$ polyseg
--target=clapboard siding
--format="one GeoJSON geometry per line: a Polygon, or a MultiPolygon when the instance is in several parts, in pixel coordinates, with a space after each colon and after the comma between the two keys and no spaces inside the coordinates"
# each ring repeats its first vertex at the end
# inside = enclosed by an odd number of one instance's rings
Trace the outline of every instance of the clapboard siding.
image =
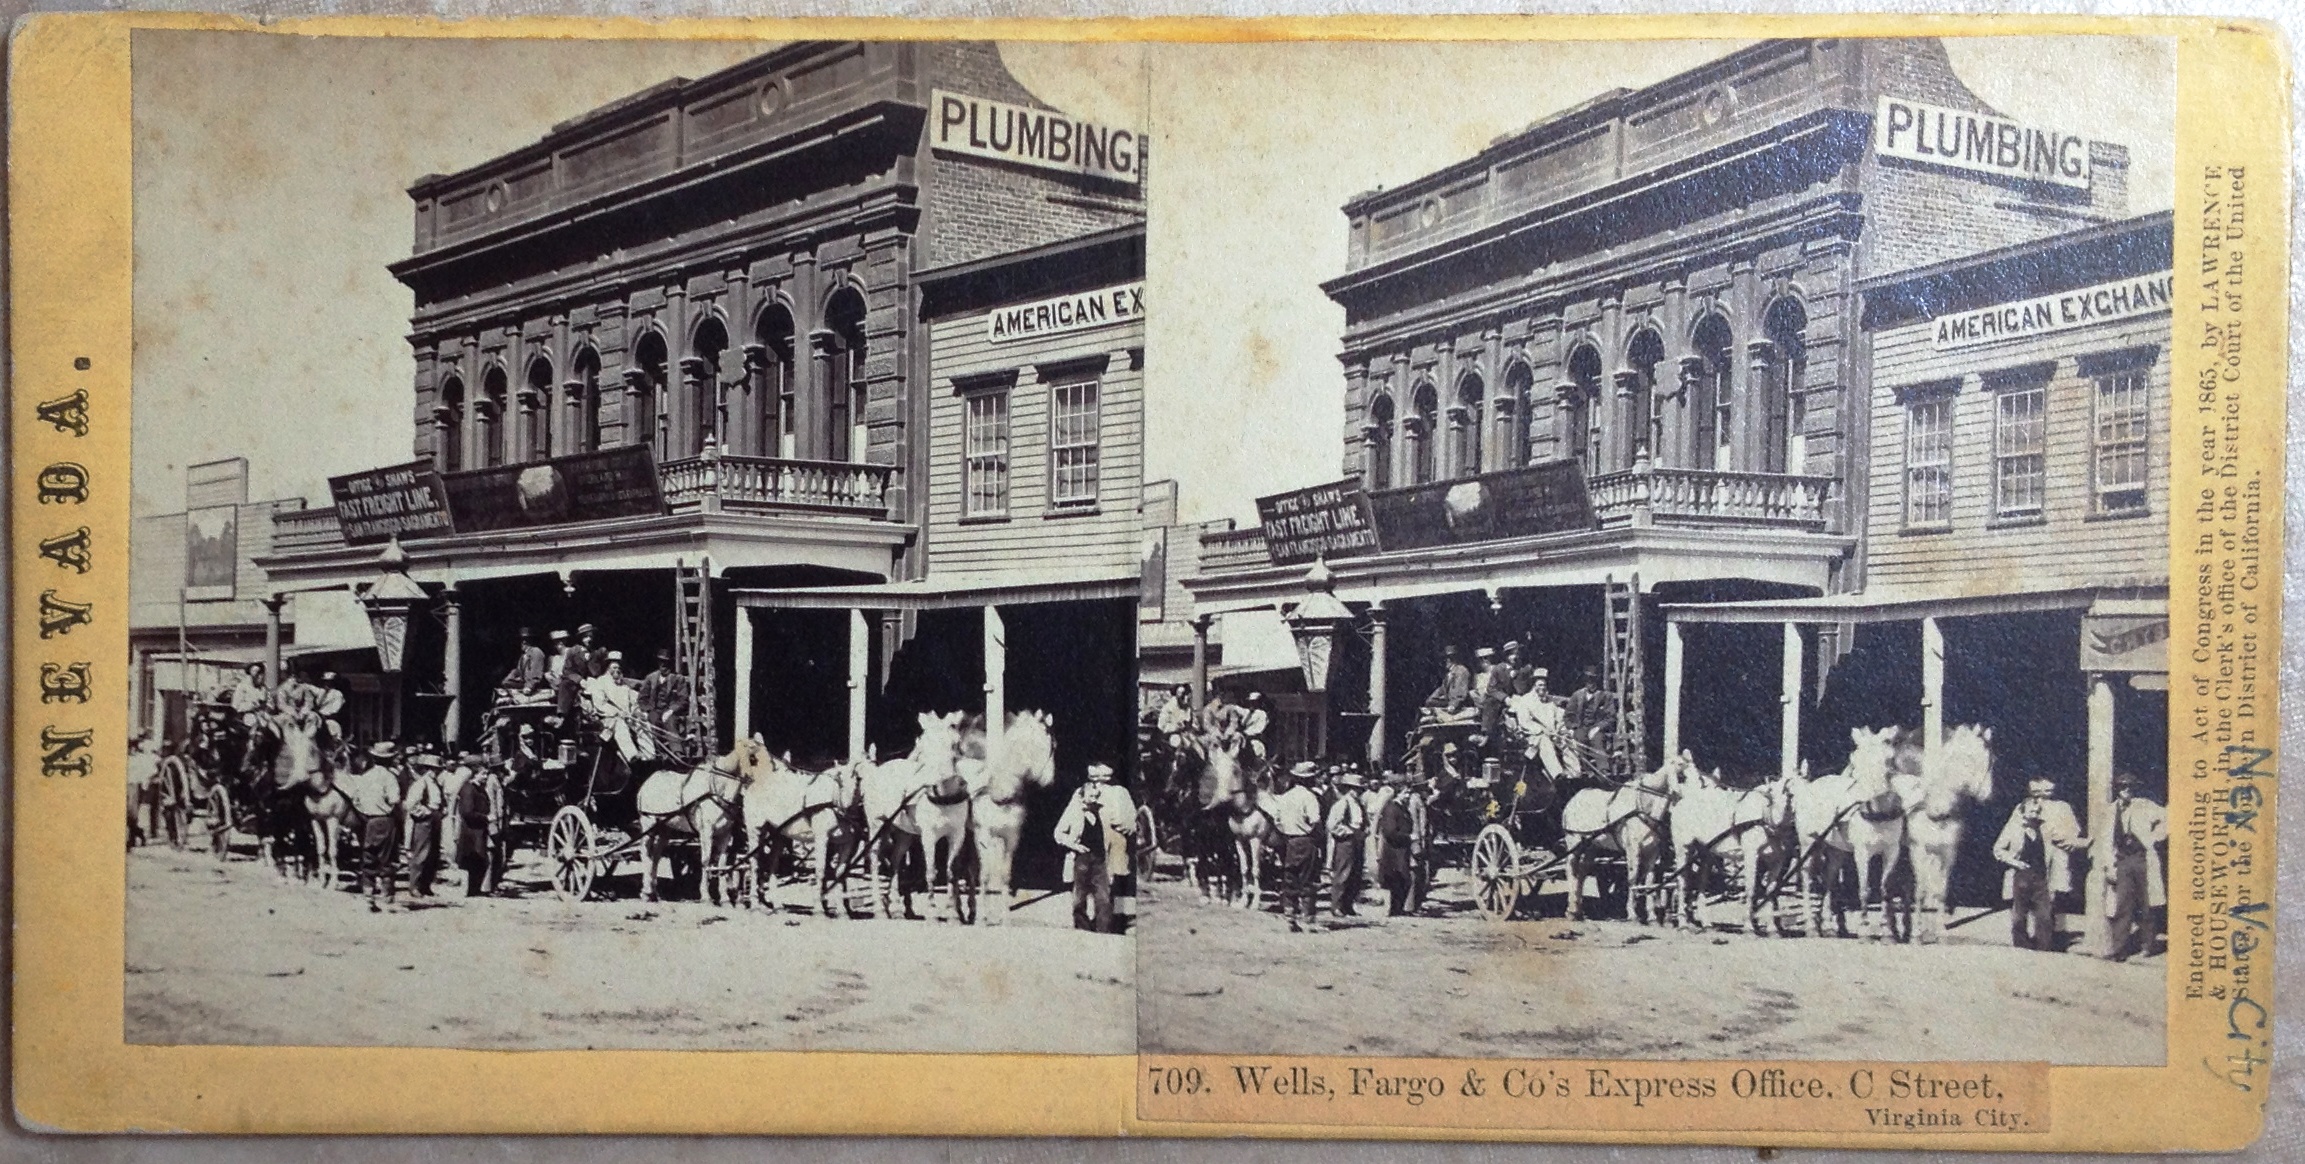
{"type": "Polygon", "coordinates": [[[1928,320],[1876,333],[1873,351],[1873,442],[1867,585],[1941,587],[1952,581],[1987,577],[1996,588],[2039,589],[2121,581],[2166,583],[2168,567],[2170,429],[2169,316],[2157,316],[1955,353],[1935,352],[1928,320]],[[2149,346],[2156,350],[2149,372],[2148,504],[2145,516],[2109,518],[2094,516],[2091,473],[2095,379],[2081,375],[2079,360],[2149,346]],[[2031,524],[1994,526],[1993,491],[1995,392],[1984,386],[1985,375],[2054,360],[2046,395],[2044,520],[2031,524]],[[1950,530],[1911,533],[1904,524],[1907,416],[1898,391],[1957,378],[1961,381],[1953,399],[1953,494],[1950,530]]]}
{"type": "Polygon", "coordinates": [[[930,573],[1012,573],[1028,577],[1053,570],[1134,572],[1140,551],[1138,510],[1143,488],[1142,324],[1135,322],[1033,342],[994,345],[989,342],[985,313],[938,321],[931,326],[929,561],[930,573]],[[1099,499],[1093,511],[1053,514],[1049,505],[1050,384],[1041,380],[1038,367],[1101,355],[1110,357],[1099,379],[1099,499]],[[1013,370],[1017,375],[1010,397],[1010,490],[1008,518],[994,521],[964,520],[964,429],[967,401],[954,388],[958,379],[1013,370]]]}

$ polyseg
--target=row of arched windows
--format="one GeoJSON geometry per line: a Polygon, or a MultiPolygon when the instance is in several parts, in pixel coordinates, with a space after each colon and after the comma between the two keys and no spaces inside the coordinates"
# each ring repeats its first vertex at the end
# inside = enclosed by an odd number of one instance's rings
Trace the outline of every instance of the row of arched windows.
{"type": "MultiPolygon", "coordinates": [[[[1601,348],[1588,339],[1573,343],[1564,365],[1564,381],[1554,388],[1550,426],[1557,458],[1579,460],[1588,476],[1631,468],[1645,458],[1659,467],[1784,473],[1804,469],[1800,388],[1806,377],[1805,310],[1797,299],[1783,296],[1766,311],[1761,335],[1745,346],[1746,370],[1739,374],[1736,332],[1724,313],[1708,312],[1690,332],[1687,354],[1668,367],[1665,337],[1653,324],[1638,327],[1627,341],[1615,375],[1605,375],[1601,348]],[[1751,419],[1737,416],[1741,384],[1743,405],[1755,411],[1751,419]]],[[[1466,371],[1445,395],[1432,379],[1416,380],[1401,402],[1382,390],[1369,401],[1363,429],[1364,480],[1371,490],[1414,485],[1527,465],[1536,447],[1537,391],[1528,365],[1517,361],[1508,366],[1502,392],[1492,396],[1479,372],[1466,371]],[[1486,450],[1494,447],[1498,463],[1485,463],[1486,450]]]]}
{"type": "Polygon", "coordinates": [[[443,471],[492,467],[598,450],[613,420],[622,419],[623,444],[649,443],[660,461],[699,455],[708,439],[730,455],[847,461],[865,458],[866,392],[865,300],[853,287],[843,287],[827,301],[823,327],[808,337],[814,375],[800,375],[795,321],[789,306],[774,301],[755,315],[749,344],[732,355],[728,325],[719,315],[708,315],[691,330],[687,353],[674,365],[664,333],[651,328],[633,342],[619,393],[616,382],[602,383],[602,359],[589,343],[576,351],[568,378],[558,382],[552,361],[541,354],[528,363],[518,395],[509,393],[507,372],[500,363],[488,366],[475,393],[455,371],[441,378],[434,411],[434,458],[443,471]]]}

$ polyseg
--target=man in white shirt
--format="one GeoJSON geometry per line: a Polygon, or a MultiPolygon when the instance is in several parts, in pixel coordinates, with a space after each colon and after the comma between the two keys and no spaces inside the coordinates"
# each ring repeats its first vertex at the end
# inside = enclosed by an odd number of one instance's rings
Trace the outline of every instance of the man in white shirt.
{"type": "Polygon", "coordinates": [[[2148,949],[2153,935],[2148,920],[2148,909],[2166,905],[2159,845],[2167,843],[2167,812],[2156,801],[2136,795],[2139,779],[2133,772],[2123,771],[2114,775],[2110,830],[2099,839],[2092,855],[2093,874],[2105,878],[2104,902],[2108,916],[2106,958],[2119,962],[2148,949]]]}
{"type": "Polygon", "coordinates": [[[1266,807],[1278,834],[1281,863],[1283,905],[1291,932],[1299,932],[1314,920],[1320,874],[1320,837],[1322,814],[1318,796],[1311,787],[1319,772],[1312,761],[1300,761],[1291,768],[1288,777],[1291,787],[1271,799],[1266,807]]]}
{"type": "Polygon", "coordinates": [[[1073,919],[1074,928],[1107,934],[1118,932],[1113,906],[1113,878],[1128,871],[1129,839],[1134,832],[1136,809],[1127,790],[1113,783],[1114,769],[1098,762],[1087,767],[1087,782],[1074,794],[1055,827],[1053,839],[1070,853],[1073,919]]]}
{"type": "Polygon", "coordinates": [[[353,761],[353,771],[338,780],[338,788],[346,797],[356,817],[355,830],[361,845],[358,880],[361,891],[367,896],[370,912],[377,912],[380,893],[388,904],[396,899],[396,864],[394,860],[402,789],[395,767],[399,752],[393,741],[377,741],[353,761]]]}
{"type": "Polygon", "coordinates": [[[603,674],[582,681],[582,688],[588,708],[601,721],[601,739],[613,741],[628,765],[654,759],[656,754],[654,735],[635,724],[644,723],[637,690],[625,680],[621,651],[608,651],[603,674]]]}
{"type": "Polygon", "coordinates": [[[1362,800],[1363,780],[1357,772],[1347,769],[1337,777],[1338,794],[1327,815],[1326,828],[1330,843],[1329,866],[1333,912],[1340,917],[1357,916],[1356,905],[1361,886],[1367,814],[1362,800]]]}
{"type": "Polygon", "coordinates": [[[2054,895],[2071,890],[2070,853],[2086,847],[2087,841],[2070,805],[2053,798],[2055,782],[2046,776],[2029,780],[2027,797],[2012,812],[1994,847],[1995,858],[2006,866],[2003,895],[2011,902],[2012,946],[2044,951],[2055,951],[2054,895]]]}
{"type": "Polygon", "coordinates": [[[428,751],[412,757],[413,776],[403,798],[403,811],[408,825],[407,874],[412,898],[435,897],[433,886],[440,867],[440,830],[448,799],[440,777],[440,759],[428,751]]]}

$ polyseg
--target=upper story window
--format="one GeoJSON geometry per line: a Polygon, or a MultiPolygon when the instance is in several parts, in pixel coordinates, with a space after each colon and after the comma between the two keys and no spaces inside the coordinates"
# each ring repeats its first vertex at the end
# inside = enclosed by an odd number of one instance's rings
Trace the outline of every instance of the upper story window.
{"type": "Polygon", "coordinates": [[[2101,514],[2140,513],[2146,511],[2149,464],[2149,361],[2145,364],[2103,370],[2095,377],[2092,462],[2095,511],[2101,514]]]}
{"type": "Polygon", "coordinates": [[[1009,512],[1009,442],[1010,394],[1007,389],[978,392],[967,397],[964,442],[963,491],[965,517],[1002,517],[1009,512]]]}
{"type": "Polygon", "coordinates": [[[1100,456],[1099,381],[1087,380],[1053,385],[1050,391],[1050,503],[1057,507],[1091,505],[1098,501],[1100,456]]]}
{"type": "Polygon", "coordinates": [[[1910,396],[1906,405],[1904,525],[1908,528],[1940,528],[1950,526],[1953,494],[1952,471],[1952,392],[1940,389],[1910,396]]]}
{"type": "Polygon", "coordinates": [[[2040,515],[2044,509],[2046,474],[2045,470],[2047,381],[2030,378],[1999,392],[1995,399],[1994,452],[1994,511],[1997,518],[2020,518],[2040,515]]]}

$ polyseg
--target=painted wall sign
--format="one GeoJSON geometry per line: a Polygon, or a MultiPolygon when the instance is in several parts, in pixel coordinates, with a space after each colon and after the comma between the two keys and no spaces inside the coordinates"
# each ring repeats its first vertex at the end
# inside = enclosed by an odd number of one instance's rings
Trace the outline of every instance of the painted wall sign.
{"type": "Polygon", "coordinates": [[[2171,310],[2173,274],[2164,273],[2123,280],[1932,318],[1933,346],[1940,351],[1956,350],[2131,318],[2171,310]]]}
{"type": "Polygon", "coordinates": [[[188,601],[222,601],[235,599],[238,562],[237,520],[238,506],[228,504],[191,509],[186,513],[186,565],[184,598],[188,601]]]}
{"type": "Polygon", "coordinates": [[[1088,292],[993,309],[987,320],[988,339],[994,344],[1009,343],[1109,326],[1143,318],[1144,312],[1142,281],[1088,292]]]}
{"type": "Polygon", "coordinates": [[[455,532],[441,478],[431,461],[425,460],[329,478],[330,491],[345,541],[353,545],[381,543],[395,536],[405,539],[447,535],[455,532]]]}
{"type": "Polygon", "coordinates": [[[2080,669],[2086,672],[2161,673],[2167,672],[2167,641],[2171,630],[2167,615],[2089,615],[2084,619],[2080,636],[2080,669]]]}
{"type": "Polygon", "coordinates": [[[1340,559],[1377,553],[1381,549],[1368,494],[1362,491],[1356,478],[1256,499],[1270,562],[1275,565],[1303,564],[1321,557],[1340,559]]]}
{"type": "Polygon", "coordinates": [[[1435,546],[1524,537],[1597,528],[1597,520],[1579,462],[1564,460],[1474,477],[1383,491],[1370,496],[1381,544],[1387,552],[1435,546]]]}
{"type": "Polygon", "coordinates": [[[1087,175],[1134,186],[1140,182],[1143,138],[1134,130],[1077,120],[1055,111],[1038,109],[941,90],[933,90],[929,126],[933,150],[991,159],[1063,173],[1087,175]]]}
{"type": "Polygon", "coordinates": [[[651,449],[645,446],[627,445],[529,463],[448,474],[442,478],[456,532],[467,533],[660,514],[666,511],[651,449]]]}
{"type": "Polygon", "coordinates": [[[1874,129],[1876,154],[1929,165],[2086,190],[2091,186],[2089,140],[2074,134],[1997,117],[1883,95],[1879,102],[1874,129]]]}

